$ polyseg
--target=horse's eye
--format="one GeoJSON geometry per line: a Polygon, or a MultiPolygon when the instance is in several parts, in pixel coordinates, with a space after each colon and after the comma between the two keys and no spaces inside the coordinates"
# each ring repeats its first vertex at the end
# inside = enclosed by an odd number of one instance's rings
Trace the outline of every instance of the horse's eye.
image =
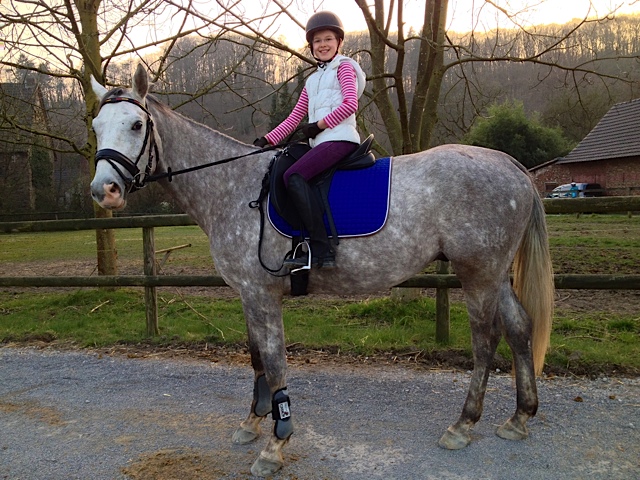
{"type": "Polygon", "coordinates": [[[141,129],[143,124],[141,121],[136,121],[132,127],[132,130],[136,131],[141,129]]]}

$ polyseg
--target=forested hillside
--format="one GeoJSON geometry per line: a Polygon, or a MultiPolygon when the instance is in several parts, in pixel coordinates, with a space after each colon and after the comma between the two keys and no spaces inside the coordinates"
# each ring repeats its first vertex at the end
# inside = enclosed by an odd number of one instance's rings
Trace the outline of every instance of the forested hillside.
{"type": "MultiPolygon", "coordinates": [[[[515,30],[495,31],[472,37],[474,60],[464,63],[470,52],[458,46],[470,43],[467,35],[450,34],[446,63],[461,59],[463,63],[448,70],[445,78],[439,111],[438,133],[433,144],[456,142],[466,133],[477,115],[482,115],[490,104],[507,100],[520,100],[528,113],[539,112],[543,121],[550,126],[560,126],[569,139],[577,142],[587,134],[612,104],[633,99],[640,95],[640,66],[634,57],[640,50],[640,17],[617,17],[614,21],[581,26],[580,35],[551,53],[540,50],[539,38],[571,30],[575,24],[539,26],[533,36],[515,30]],[[526,56],[531,62],[511,63],[509,59],[526,56]],[[498,58],[488,62],[477,61],[477,57],[498,58]]],[[[187,38],[180,41],[179,59],[169,67],[158,88],[171,104],[190,116],[247,141],[269,128],[271,115],[281,116],[288,111],[297,97],[303,77],[313,71],[312,66],[282,53],[249,51],[240,39],[221,40],[213,50],[209,47],[197,47],[196,40],[187,38]],[[212,88],[209,81],[227,70],[233,75],[212,88]],[[184,51],[191,51],[190,55],[182,57],[184,51]]],[[[358,59],[365,71],[369,71],[368,36],[365,32],[348,34],[344,52],[358,59]]],[[[367,98],[361,102],[366,125],[373,131],[377,128],[375,118],[366,110],[367,98]]],[[[417,60],[417,48],[406,51],[408,72],[417,60]]],[[[405,86],[410,100],[415,79],[406,75],[405,86]]],[[[125,78],[118,70],[130,71],[131,64],[120,67],[114,66],[114,77],[125,78]]]]}
{"type": "MultiPolygon", "coordinates": [[[[446,69],[439,101],[436,127],[431,139],[431,145],[460,141],[479,115],[485,115],[490,105],[508,100],[521,101],[528,115],[537,112],[544,125],[559,127],[570,141],[578,142],[590,131],[612,104],[640,97],[640,69],[636,57],[640,49],[640,16],[620,16],[607,21],[582,22],[578,30],[560,45],[551,48],[543,40],[575,29],[578,24],[548,25],[526,30],[498,30],[487,33],[447,34],[444,65],[446,69]],[[513,62],[514,57],[528,61],[513,62]]],[[[244,37],[228,34],[203,44],[201,36],[179,38],[165,64],[165,69],[155,85],[155,95],[184,114],[238,139],[249,142],[266,132],[292,108],[306,76],[313,71],[313,65],[285,52],[253,44],[244,37]]],[[[31,75],[37,78],[48,110],[51,129],[56,136],[75,138],[80,145],[87,133],[84,128],[83,97],[77,83],[63,78],[16,70],[21,75],[31,75]]],[[[378,111],[371,107],[371,90],[369,86],[361,102],[360,125],[363,130],[375,133],[383,149],[389,147],[378,111]]],[[[366,73],[371,74],[368,32],[353,32],[347,35],[345,53],[358,59],[366,73]]],[[[406,41],[404,88],[409,102],[418,79],[410,77],[418,58],[418,42],[406,41]]],[[[108,64],[107,82],[128,85],[138,60],[108,64]]],[[[60,146],[60,165],[81,161],[79,153],[60,146]]],[[[151,53],[142,58],[152,69],[160,53],[151,53]]],[[[15,73],[4,71],[4,82],[21,81],[15,73]]],[[[144,204],[144,195],[155,195],[152,191],[139,197],[144,204]]],[[[25,66],[32,61],[23,58],[25,66]]]]}
{"type": "MultiPolygon", "coordinates": [[[[482,115],[490,104],[507,100],[520,100],[528,113],[539,112],[544,122],[550,126],[560,126],[569,140],[580,141],[614,103],[630,100],[640,95],[640,66],[634,57],[640,50],[640,16],[621,16],[614,20],[582,26],[577,37],[551,54],[540,49],[539,36],[549,36],[573,29],[575,24],[538,26],[533,36],[514,30],[494,31],[484,34],[450,34],[445,64],[462,59],[460,65],[450,68],[446,73],[439,110],[438,132],[432,144],[460,141],[477,115],[482,115]],[[532,61],[513,63],[510,59],[524,56],[532,61]],[[473,52],[460,46],[468,44],[471,35],[473,52]],[[495,58],[491,61],[479,61],[477,57],[495,58]],[[472,52],[475,60],[463,61],[472,52]],[[626,79],[608,79],[607,75],[626,79]]],[[[255,49],[242,38],[230,36],[219,39],[216,43],[199,46],[201,39],[188,37],[179,40],[168,67],[156,85],[155,92],[182,113],[242,140],[249,141],[268,130],[273,115],[282,118],[294,104],[305,76],[313,71],[313,67],[299,59],[274,50],[255,49]],[[212,85],[211,80],[224,78],[212,85]]],[[[61,81],[56,83],[49,82],[44,85],[45,97],[54,113],[61,107],[67,111],[70,101],[82,102],[80,92],[61,81]]],[[[347,34],[345,53],[358,59],[365,71],[369,71],[368,36],[364,31],[347,34]]],[[[110,82],[128,85],[135,63],[110,64],[107,76],[110,82]]],[[[378,127],[376,120],[366,109],[368,101],[365,97],[361,102],[366,126],[374,132],[378,127]]],[[[417,60],[417,48],[406,51],[408,72],[417,60]]],[[[406,75],[405,87],[410,99],[415,79],[406,75]]],[[[152,54],[144,60],[153,66],[154,59],[152,54]]]]}

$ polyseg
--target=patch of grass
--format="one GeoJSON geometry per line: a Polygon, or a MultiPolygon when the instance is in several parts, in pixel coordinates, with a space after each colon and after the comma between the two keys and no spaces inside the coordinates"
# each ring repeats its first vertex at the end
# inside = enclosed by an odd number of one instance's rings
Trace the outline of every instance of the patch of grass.
{"type": "Polygon", "coordinates": [[[286,302],[284,315],[285,331],[288,343],[300,343],[309,348],[331,348],[358,354],[369,355],[382,351],[391,352],[423,351],[428,352],[445,348],[455,348],[470,352],[468,323],[464,307],[455,305],[451,307],[451,340],[448,346],[438,345],[435,341],[435,300],[427,298],[406,302],[399,301],[389,298],[380,298],[353,303],[347,300],[326,302],[306,302],[295,300],[286,302]]]}
{"type": "Polygon", "coordinates": [[[133,332],[144,328],[144,307],[144,303],[127,295],[124,291],[110,292],[105,291],[92,293],[80,291],[70,294],[3,294],[0,298],[0,340],[19,340],[33,338],[46,334],[60,340],[71,340],[83,346],[106,344],[123,339],[131,338],[133,332]],[[131,312],[142,311],[142,322],[135,322],[137,315],[131,312]],[[128,312],[128,320],[120,319],[128,312]]]}
{"type": "MultiPolygon", "coordinates": [[[[284,320],[287,344],[299,344],[312,349],[330,348],[357,354],[371,354],[382,351],[430,351],[443,347],[435,343],[435,300],[426,298],[409,302],[401,302],[386,298],[353,303],[346,300],[330,301],[310,301],[285,300],[284,320]]],[[[143,293],[134,289],[111,291],[85,289],[69,294],[0,293],[0,342],[15,341],[42,337],[72,342],[80,346],[104,346],[116,343],[135,343],[146,340],[143,293]]],[[[160,343],[172,341],[229,344],[243,343],[246,339],[246,330],[240,300],[216,300],[200,297],[185,297],[169,294],[161,294],[158,303],[160,336],[155,340],[160,343]]],[[[454,348],[469,352],[469,331],[464,307],[453,305],[451,315],[451,343],[445,348],[454,348]]]]}
{"type": "Polygon", "coordinates": [[[547,359],[548,363],[579,372],[596,372],[600,370],[609,371],[618,367],[640,371],[640,351],[638,347],[638,341],[640,337],[640,317],[621,316],[612,319],[610,315],[593,312],[588,314],[583,314],[578,318],[574,317],[562,316],[555,319],[550,348],[547,359]]]}
{"type": "MultiPolygon", "coordinates": [[[[4,234],[0,235],[0,263],[28,262],[33,263],[75,260],[94,262],[96,257],[96,239],[94,231],[75,231],[71,232],[45,232],[4,234]]],[[[196,226],[185,226],[183,227],[159,227],[154,229],[155,243],[156,250],[174,247],[179,245],[190,244],[190,247],[174,252],[171,257],[171,263],[177,267],[186,266],[209,267],[213,268],[208,239],[202,230],[196,226]]],[[[142,228],[115,229],[119,265],[130,264],[142,265],[142,228]]]]}
{"type": "Polygon", "coordinates": [[[7,235],[0,235],[0,263],[27,261],[36,262],[90,258],[96,258],[96,240],[94,231],[81,231],[79,232],[52,232],[18,233],[7,235]]]}
{"type": "MultiPolygon", "coordinates": [[[[386,297],[353,303],[347,300],[285,299],[284,319],[286,343],[308,349],[320,349],[359,355],[372,355],[383,352],[395,353],[422,352],[431,356],[440,352],[455,352],[465,358],[471,358],[470,333],[465,306],[454,302],[451,308],[451,341],[447,346],[435,343],[435,300],[427,298],[405,302],[386,297]]],[[[0,292],[0,342],[59,341],[72,343],[82,347],[102,347],[120,343],[131,344],[146,342],[143,293],[135,288],[112,291],[85,289],[69,293],[14,293],[0,292]]],[[[640,370],[640,350],[638,346],[640,318],[611,316],[595,312],[579,318],[563,316],[556,319],[547,364],[562,370],[567,369],[576,373],[610,372],[617,369],[627,372],[640,370]]],[[[151,341],[158,345],[204,343],[223,345],[237,345],[246,343],[246,330],[240,300],[219,300],[162,293],[159,297],[160,335],[151,341]]],[[[508,363],[511,359],[510,351],[503,339],[498,348],[498,354],[508,363]]]]}
{"type": "Polygon", "coordinates": [[[634,332],[640,335],[640,318],[631,319],[630,317],[625,319],[617,319],[609,321],[608,324],[610,330],[616,332],[634,332]]]}
{"type": "Polygon", "coordinates": [[[579,219],[574,215],[546,215],[549,234],[549,240],[553,266],[556,273],[564,273],[587,274],[591,273],[608,274],[637,274],[640,263],[640,216],[635,216],[630,218],[625,215],[581,215],[579,219]]]}
{"type": "MultiPolygon", "coordinates": [[[[22,293],[16,294],[0,293],[0,342],[29,340],[43,335],[76,344],[82,347],[95,347],[121,343],[136,343],[146,339],[144,295],[140,290],[122,289],[117,291],[97,290],[80,290],[70,294],[49,293],[45,294],[22,293]]],[[[182,341],[206,341],[241,342],[246,337],[242,309],[237,301],[197,299],[191,303],[173,298],[160,297],[158,308],[161,325],[159,342],[175,339],[182,341]]]]}

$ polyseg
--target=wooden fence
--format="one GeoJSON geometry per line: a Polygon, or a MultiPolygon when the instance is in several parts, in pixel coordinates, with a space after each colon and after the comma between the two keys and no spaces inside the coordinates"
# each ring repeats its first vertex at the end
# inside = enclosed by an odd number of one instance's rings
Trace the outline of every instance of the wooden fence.
{"type": "MultiPolygon", "coordinates": [[[[0,223],[0,233],[14,233],[56,231],[70,231],[125,228],[143,228],[144,275],[90,276],[54,276],[22,277],[0,276],[0,287],[119,287],[132,286],[145,288],[147,333],[151,336],[158,334],[158,323],[156,287],[208,286],[215,287],[227,286],[220,276],[157,275],[155,254],[154,227],[197,225],[188,215],[157,215],[155,216],[129,217],[0,223]]],[[[436,288],[437,312],[436,339],[447,343],[449,336],[448,289],[462,287],[456,276],[448,273],[448,262],[440,262],[437,274],[424,274],[415,276],[396,286],[402,288],[436,288]]],[[[640,212],[640,196],[626,197],[611,197],[564,199],[544,199],[547,214],[591,212],[595,213],[640,212]]],[[[556,289],[625,289],[640,290],[640,275],[566,275],[555,275],[554,280],[556,289]]]]}

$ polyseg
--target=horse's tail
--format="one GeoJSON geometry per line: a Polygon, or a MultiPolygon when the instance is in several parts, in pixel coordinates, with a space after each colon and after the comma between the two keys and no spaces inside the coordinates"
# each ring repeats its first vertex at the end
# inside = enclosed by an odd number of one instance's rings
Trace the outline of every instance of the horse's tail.
{"type": "Polygon", "coordinates": [[[549,249],[544,207],[542,201],[538,195],[534,193],[535,197],[527,229],[514,260],[514,290],[522,305],[532,321],[532,346],[535,375],[540,375],[543,369],[545,356],[549,345],[551,331],[554,301],[554,285],[553,274],[549,249]]]}

